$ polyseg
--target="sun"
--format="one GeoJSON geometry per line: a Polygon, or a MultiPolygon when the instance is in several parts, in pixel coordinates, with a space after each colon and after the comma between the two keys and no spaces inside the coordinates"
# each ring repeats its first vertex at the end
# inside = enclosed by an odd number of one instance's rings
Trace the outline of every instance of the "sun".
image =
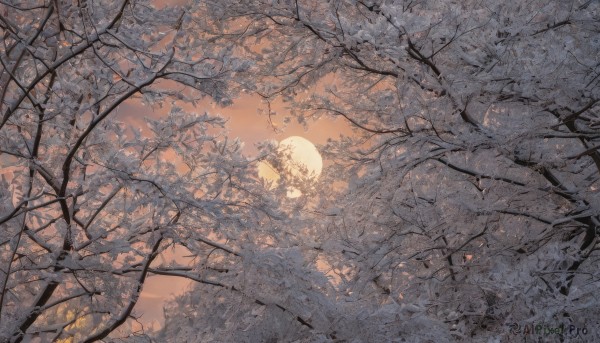
{"type": "MultiPolygon", "coordinates": [[[[283,157],[281,162],[279,168],[274,167],[273,164],[264,161],[259,163],[258,168],[258,176],[271,183],[273,189],[276,187],[281,177],[281,173],[285,173],[292,178],[306,178],[309,180],[316,181],[322,172],[323,163],[322,158],[319,152],[312,142],[300,136],[291,136],[281,141],[278,147],[278,151],[283,157]]],[[[299,197],[302,193],[294,187],[290,187],[286,195],[291,198],[299,197]]]]}

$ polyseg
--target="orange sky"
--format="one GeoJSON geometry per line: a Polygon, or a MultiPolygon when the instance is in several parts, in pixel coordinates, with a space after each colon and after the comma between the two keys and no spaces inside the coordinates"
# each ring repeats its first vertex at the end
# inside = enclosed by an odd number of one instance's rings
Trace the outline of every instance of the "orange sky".
{"type": "MultiPolygon", "coordinates": [[[[316,145],[325,144],[328,138],[337,138],[340,134],[351,135],[351,129],[349,123],[342,119],[323,118],[314,123],[309,121],[308,130],[293,120],[282,130],[275,130],[267,115],[259,115],[259,108],[266,109],[259,96],[246,94],[235,100],[232,106],[220,108],[208,99],[204,100],[195,108],[183,106],[186,110],[195,111],[202,113],[219,114],[228,119],[229,138],[238,138],[245,143],[244,153],[250,156],[254,155],[257,151],[255,144],[261,141],[272,139],[280,141],[290,136],[301,136],[311,141],[316,145]]],[[[142,316],[139,321],[145,325],[157,324],[161,326],[164,320],[162,308],[166,301],[174,295],[183,293],[192,283],[186,279],[162,276],[152,276],[146,281],[139,301],[135,308],[135,313],[142,316]]],[[[157,118],[165,114],[167,109],[153,109],[143,105],[139,100],[131,100],[120,106],[118,115],[119,119],[137,126],[144,130],[146,126],[142,118],[146,116],[157,118]]],[[[276,101],[271,104],[271,109],[278,114],[270,119],[277,127],[282,128],[283,120],[287,113],[284,104],[276,101]]],[[[187,253],[184,248],[174,253],[165,254],[157,263],[164,262],[164,259],[176,259],[179,263],[186,264],[183,257],[187,253]]],[[[157,7],[185,4],[189,0],[155,0],[157,7]]],[[[324,161],[325,167],[328,161],[324,161]]]]}
{"type": "MultiPolygon", "coordinates": [[[[244,95],[234,101],[233,105],[223,108],[216,106],[208,99],[200,103],[195,109],[188,106],[182,106],[188,110],[195,111],[201,113],[218,114],[228,119],[229,138],[240,138],[245,144],[244,152],[251,155],[256,153],[255,144],[261,141],[272,139],[279,141],[290,136],[301,136],[308,139],[316,145],[325,144],[328,138],[338,138],[340,134],[351,135],[351,128],[347,121],[340,118],[321,118],[316,122],[310,123],[308,130],[293,120],[284,129],[283,120],[287,112],[283,104],[276,102],[272,103],[272,110],[278,113],[270,118],[277,128],[282,130],[276,130],[270,122],[268,116],[259,114],[259,108],[266,109],[265,105],[261,103],[260,97],[251,95],[244,95]]],[[[139,126],[144,130],[146,126],[142,117],[158,118],[165,114],[165,109],[155,109],[147,107],[136,100],[131,100],[120,106],[119,111],[120,119],[139,126]]]]}
{"type": "MultiPolygon", "coordinates": [[[[222,108],[216,106],[208,99],[202,102],[195,108],[184,106],[187,110],[194,110],[201,113],[219,114],[228,119],[229,138],[238,138],[245,143],[244,152],[250,156],[254,155],[257,151],[255,144],[261,141],[272,139],[280,141],[289,136],[303,136],[317,145],[326,143],[328,138],[337,138],[340,134],[351,135],[350,125],[342,119],[322,118],[313,123],[309,122],[308,130],[293,120],[283,131],[276,131],[269,121],[268,116],[259,114],[259,108],[266,109],[259,96],[245,95],[235,100],[234,104],[228,107],[222,108]]],[[[183,293],[192,283],[186,279],[162,276],[152,276],[146,281],[139,301],[135,309],[136,315],[142,315],[139,321],[145,325],[157,324],[162,326],[163,320],[163,307],[166,301],[174,295],[183,293]]],[[[167,108],[155,109],[145,106],[138,100],[132,100],[120,106],[118,113],[118,118],[143,129],[147,128],[142,117],[158,118],[166,113],[167,108]]],[[[270,119],[280,127],[287,112],[282,103],[274,101],[271,108],[278,114],[270,119]]],[[[163,258],[171,259],[175,257],[179,262],[186,264],[182,256],[187,255],[184,248],[172,255],[170,253],[163,258]]]]}

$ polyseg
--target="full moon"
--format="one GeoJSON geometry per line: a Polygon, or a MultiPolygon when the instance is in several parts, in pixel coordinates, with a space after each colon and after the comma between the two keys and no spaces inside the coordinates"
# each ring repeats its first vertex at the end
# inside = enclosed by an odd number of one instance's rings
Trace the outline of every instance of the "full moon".
{"type": "MultiPolygon", "coordinates": [[[[322,172],[323,162],[320,154],[312,142],[300,136],[292,136],[282,140],[279,144],[278,151],[287,156],[282,163],[283,170],[278,170],[267,162],[260,162],[258,166],[258,176],[272,183],[274,188],[280,179],[280,173],[284,171],[288,172],[293,177],[307,177],[311,179],[316,180],[322,172]]],[[[297,189],[292,188],[288,190],[287,197],[294,198],[300,196],[301,192],[297,189]]]]}

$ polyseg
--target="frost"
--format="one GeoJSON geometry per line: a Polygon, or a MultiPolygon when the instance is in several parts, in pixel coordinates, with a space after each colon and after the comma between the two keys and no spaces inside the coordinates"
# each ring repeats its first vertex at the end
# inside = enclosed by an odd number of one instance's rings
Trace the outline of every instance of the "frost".
{"type": "Polygon", "coordinates": [[[595,261],[600,210],[599,102],[597,2],[523,1],[500,3],[476,1],[268,1],[201,1],[158,9],[149,1],[103,1],[9,1],[2,9],[3,60],[0,81],[0,271],[0,339],[18,342],[104,340],[186,342],[428,342],[519,340],[509,329],[515,325],[546,322],[589,328],[585,341],[598,341],[600,333],[591,330],[600,311],[597,299],[598,271],[595,261]],[[322,150],[328,165],[318,182],[305,184],[301,199],[287,199],[284,186],[269,191],[256,174],[257,164],[277,153],[276,141],[259,142],[255,157],[245,154],[242,142],[228,136],[226,119],[197,107],[206,100],[227,106],[243,93],[262,99],[261,110],[318,131],[320,118],[331,117],[352,128],[331,137],[322,150]],[[138,330],[136,307],[148,278],[155,275],[192,280],[195,286],[166,304],[166,325],[156,332],[138,330]],[[145,110],[162,109],[162,116],[139,118],[123,110],[140,102],[145,110]],[[168,255],[184,250],[185,257],[169,260],[168,255]]]}

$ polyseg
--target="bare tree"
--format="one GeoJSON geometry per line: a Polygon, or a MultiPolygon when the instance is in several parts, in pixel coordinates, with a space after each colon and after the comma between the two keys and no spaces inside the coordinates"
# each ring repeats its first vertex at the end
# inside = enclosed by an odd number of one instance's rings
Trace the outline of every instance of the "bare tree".
{"type": "Polygon", "coordinates": [[[254,166],[241,153],[241,144],[220,134],[226,120],[209,114],[188,113],[181,106],[209,96],[220,104],[228,104],[237,87],[225,83],[247,66],[232,57],[229,45],[208,45],[191,7],[157,9],[148,1],[25,1],[1,0],[0,5],[1,59],[0,80],[0,291],[0,341],[20,342],[35,339],[46,341],[72,339],[89,342],[103,339],[135,318],[132,312],[147,277],[156,274],[190,278],[198,282],[225,287],[214,275],[224,274],[222,265],[239,257],[233,241],[229,247],[217,242],[252,239],[242,233],[266,217],[279,215],[255,178],[254,166]],[[143,130],[118,121],[119,106],[135,98],[149,106],[166,106],[163,120],[145,118],[149,128],[143,130]],[[194,266],[162,266],[154,260],[162,251],[175,245],[187,247],[196,258],[194,266]]]}
{"type": "MultiPolygon", "coordinates": [[[[314,309],[313,314],[331,311],[338,314],[311,332],[349,340],[388,341],[405,337],[427,339],[420,326],[402,328],[401,324],[421,319],[451,335],[451,339],[484,341],[503,336],[507,339],[532,323],[580,327],[596,327],[599,308],[596,295],[599,279],[597,264],[598,251],[600,156],[599,114],[600,82],[599,3],[591,1],[515,1],[500,4],[492,1],[213,1],[210,6],[220,42],[235,42],[248,60],[256,62],[245,80],[245,88],[255,90],[268,103],[280,97],[289,103],[292,116],[303,123],[327,115],[342,117],[357,127],[356,136],[329,144],[325,151],[338,162],[321,186],[325,188],[342,178],[349,183],[349,192],[341,202],[334,191],[322,192],[322,215],[317,217],[312,227],[326,229],[319,244],[306,245],[303,254],[307,260],[316,255],[337,274],[335,301],[314,309]]],[[[577,339],[564,331],[556,339],[577,339]]]]}
{"type": "MultiPolygon", "coordinates": [[[[531,324],[586,329],[585,340],[597,340],[598,289],[597,251],[599,216],[600,145],[598,103],[600,97],[599,4],[592,1],[459,1],[198,1],[184,8],[155,9],[146,1],[23,2],[0,0],[0,27],[3,37],[0,107],[1,188],[0,219],[1,268],[0,331],[6,341],[74,339],[91,342],[127,332],[142,285],[150,274],[170,275],[198,281],[198,288],[167,308],[168,320],[160,340],[187,341],[235,340],[252,341],[434,341],[512,339],[531,324]],[[251,162],[240,153],[240,144],[215,134],[225,123],[221,117],[188,113],[179,105],[209,96],[225,105],[241,90],[263,97],[269,115],[272,100],[286,100],[292,117],[304,123],[326,116],[341,117],[356,127],[356,134],[328,144],[321,151],[334,161],[319,185],[308,185],[299,200],[286,199],[284,183],[275,192],[265,192],[251,162]],[[116,121],[119,105],[132,98],[166,107],[169,113],[163,120],[148,120],[148,131],[129,127],[116,121]],[[191,266],[166,266],[155,261],[158,254],[174,244],[186,247],[197,262],[191,266]]],[[[556,340],[581,339],[563,329],[556,340]]]]}

